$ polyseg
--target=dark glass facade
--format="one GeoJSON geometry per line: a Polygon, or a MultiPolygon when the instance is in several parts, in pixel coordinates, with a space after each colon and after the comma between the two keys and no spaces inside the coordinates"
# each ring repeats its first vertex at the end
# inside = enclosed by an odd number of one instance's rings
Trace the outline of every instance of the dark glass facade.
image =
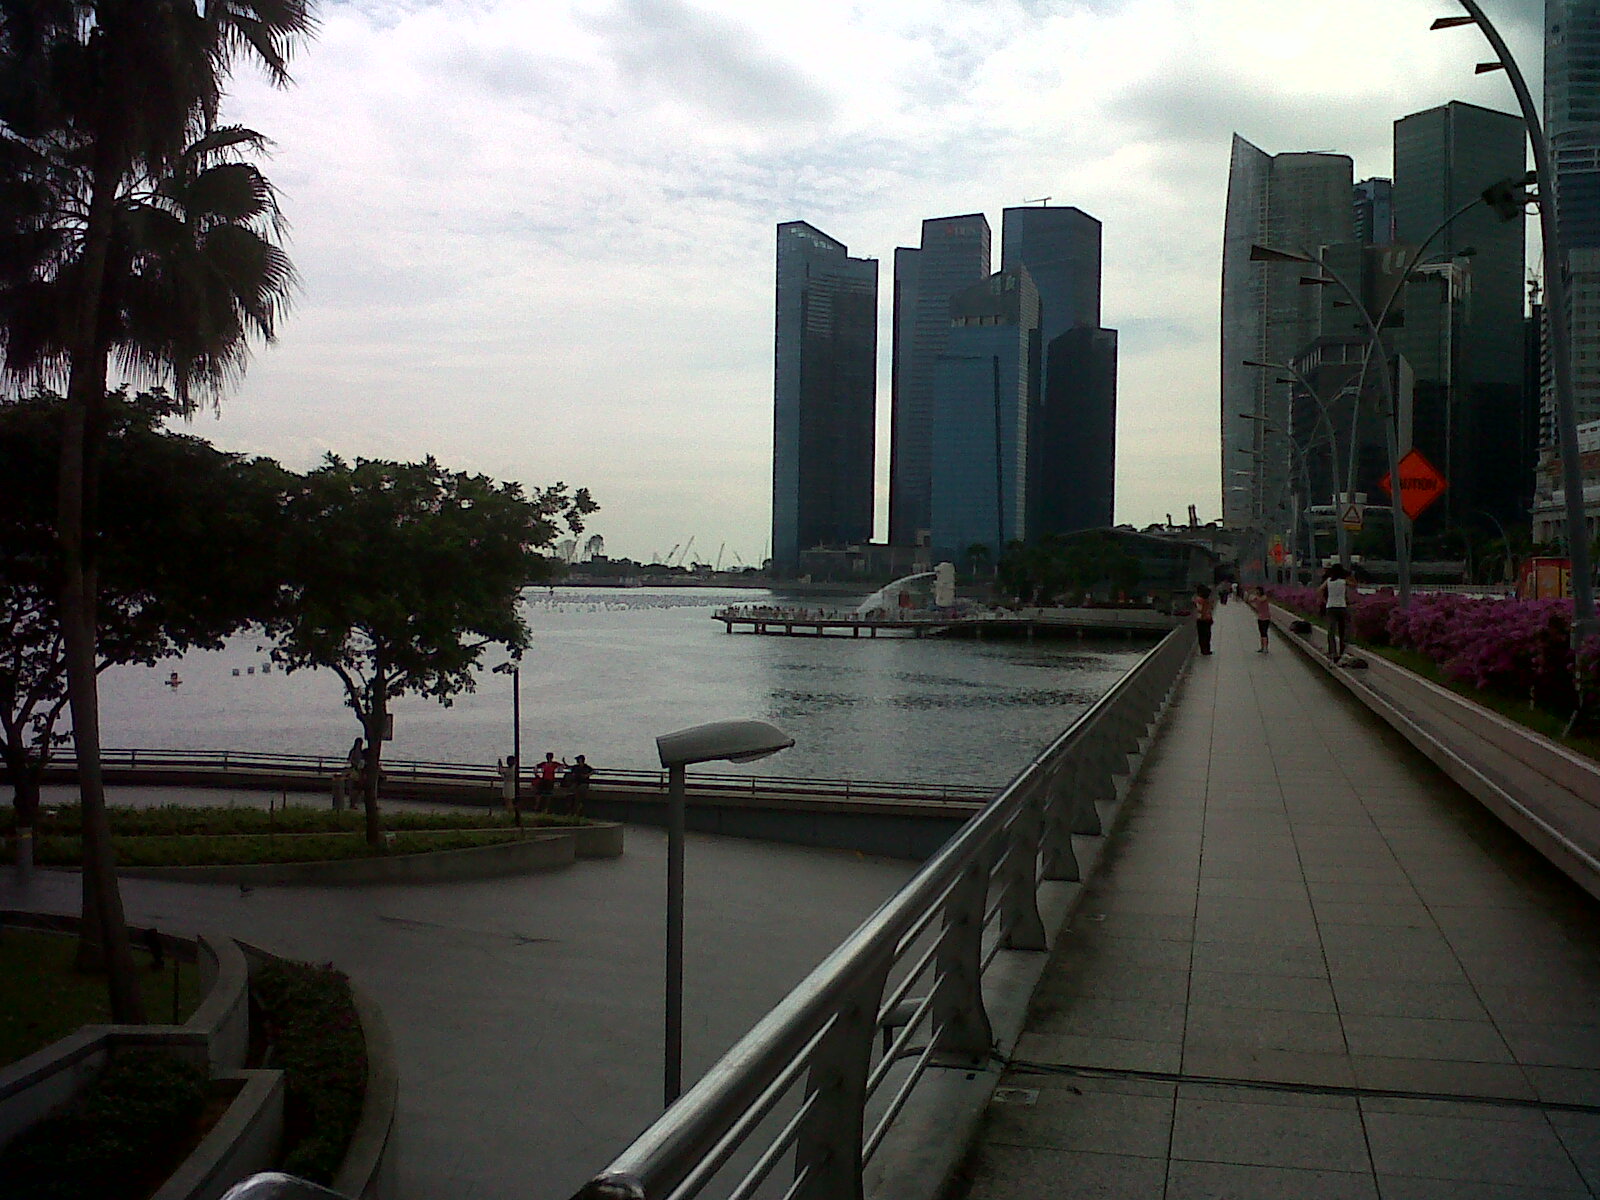
{"type": "Polygon", "coordinates": [[[911,546],[931,525],[935,380],[939,356],[945,352],[951,326],[951,298],[958,292],[983,282],[990,276],[991,230],[982,213],[924,220],[919,249],[896,251],[892,432],[889,533],[891,543],[911,546]]]}
{"type": "Polygon", "coordinates": [[[803,550],[869,541],[873,530],[878,260],[849,257],[846,246],[802,221],[778,225],[774,373],[773,564],[778,571],[793,570],[803,550]]]}
{"type": "Polygon", "coordinates": [[[1414,246],[1428,241],[1423,278],[1406,286],[1404,326],[1394,332],[1394,344],[1416,374],[1412,428],[1418,445],[1449,478],[1450,490],[1432,521],[1459,520],[1483,509],[1506,521],[1525,511],[1532,489],[1532,463],[1523,461],[1520,432],[1527,420],[1524,386],[1524,220],[1502,222],[1486,205],[1475,205],[1435,236],[1440,224],[1496,182],[1521,177],[1526,170],[1525,131],[1520,117],[1463,103],[1455,102],[1396,121],[1394,194],[1397,240],[1414,246]]]}
{"type": "Polygon", "coordinates": [[[1355,183],[1353,201],[1356,241],[1365,244],[1388,244],[1394,240],[1393,181],[1386,178],[1374,177],[1355,183]]]}
{"type": "Polygon", "coordinates": [[[1033,539],[1085,529],[1110,527],[1113,523],[1115,489],[1118,332],[1091,326],[1081,326],[1065,331],[1044,348],[1044,382],[1030,431],[1029,500],[1029,538],[1033,539]]]}

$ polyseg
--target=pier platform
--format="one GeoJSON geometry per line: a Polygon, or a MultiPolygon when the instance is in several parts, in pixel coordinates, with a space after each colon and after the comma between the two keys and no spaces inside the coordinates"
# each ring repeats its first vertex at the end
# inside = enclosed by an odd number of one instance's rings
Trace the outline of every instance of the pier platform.
{"type": "Polygon", "coordinates": [[[1179,619],[1149,608],[1040,608],[1017,610],[993,610],[949,615],[917,611],[896,615],[855,613],[850,611],[762,606],[734,606],[714,611],[712,618],[723,623],[727,633],[738,631],[770,636],[847,637],[853,638],[954,636],[959,637],[1107,636],[1158,637],[1172,629],[1179,619]]]}

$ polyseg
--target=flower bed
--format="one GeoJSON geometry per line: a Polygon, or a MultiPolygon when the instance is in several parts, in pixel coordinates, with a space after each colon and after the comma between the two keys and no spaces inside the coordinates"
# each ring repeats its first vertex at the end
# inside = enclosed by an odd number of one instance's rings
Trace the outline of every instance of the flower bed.
{"type": "MultiPolygon", "coordinates": [[[[1404,610],[1391,588],[1357,595],[1350,617],[1355,640],[1368,646],[1415,652],[1436,666],[1446,679],[1474,689],[1525,702],[1551,713],[1563,715],[1572,712],[1581,694],[1587,704],[1600,703],[1600,636],[1587,639],[1575,659],[1571,644],[1572,604],[1566,600],[1483,599],[1456,595],[1416,595],[1404,610]]],[[[1317,614],[1317,592],[1306,588],[1285,588],[1274,591],[1275,602],[1309,615],[1317,614]]]]}

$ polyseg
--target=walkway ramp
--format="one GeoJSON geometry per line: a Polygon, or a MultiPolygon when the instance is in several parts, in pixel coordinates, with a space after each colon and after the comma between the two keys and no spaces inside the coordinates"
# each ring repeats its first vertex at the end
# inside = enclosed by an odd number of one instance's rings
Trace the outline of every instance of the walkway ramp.
{"type": "Polygon", "coordinates": [[[1129,802],[1126,825],[1056,948],[958,1194],[974,1200],[1050,1197],[1450,1200],[1600,1196],[1600,908],[1285,643],[1258,655],[1253,614],[1238,607],[1219,611],[1216,655],[1194,662],[1129,802]]]}

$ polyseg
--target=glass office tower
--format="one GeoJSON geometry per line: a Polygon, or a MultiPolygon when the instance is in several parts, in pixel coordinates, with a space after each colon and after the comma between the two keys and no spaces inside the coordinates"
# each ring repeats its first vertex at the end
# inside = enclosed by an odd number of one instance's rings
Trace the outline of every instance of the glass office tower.
{"type": "MultiPolygon", "coordinates": [[[[1576,417],[1581,422],[1600,419],[1600,3],[1595,0],[1546,0],[1544,123],[1555,159],[1562,242],[1562,261],[1567,271],[1576,417]]],[[[1553,396],[1546,387],[1541,419],[1542,439],[1548,444],[1554,443],[1553,396]]]]}
{"type": "Polygon", "coordinates": [[[946,344],[934,368],[930,513],[931,544],[936,554],[962,562],[970,545],[985,544],[996,562],[1006,543],[1027,538],[1026,511],[1029,415],[1038,395],[1040,297],[1026,268],[1003,271],[957,294],[950,300],[946,344]]]}
{"type": "Polygon", "coordinates": [[[776,571],[793,570],[802,551],[819,546],[838,546],[870,540],[873,532],[878,260],[849,257],[847,247],[803,221],[777,225],[772,556],[776,571]]]}
{"type": "Polygon", "coordinates": [[[989,278],[991,258],[991,230],[982,213],[924,220],[919,249],[898,248],[896,258],[889,539],[896,545],[913,545],[931,526],[934,408],[933,391],[937,360],[944,351],[951,326],[951,297],[989,278]]]}

